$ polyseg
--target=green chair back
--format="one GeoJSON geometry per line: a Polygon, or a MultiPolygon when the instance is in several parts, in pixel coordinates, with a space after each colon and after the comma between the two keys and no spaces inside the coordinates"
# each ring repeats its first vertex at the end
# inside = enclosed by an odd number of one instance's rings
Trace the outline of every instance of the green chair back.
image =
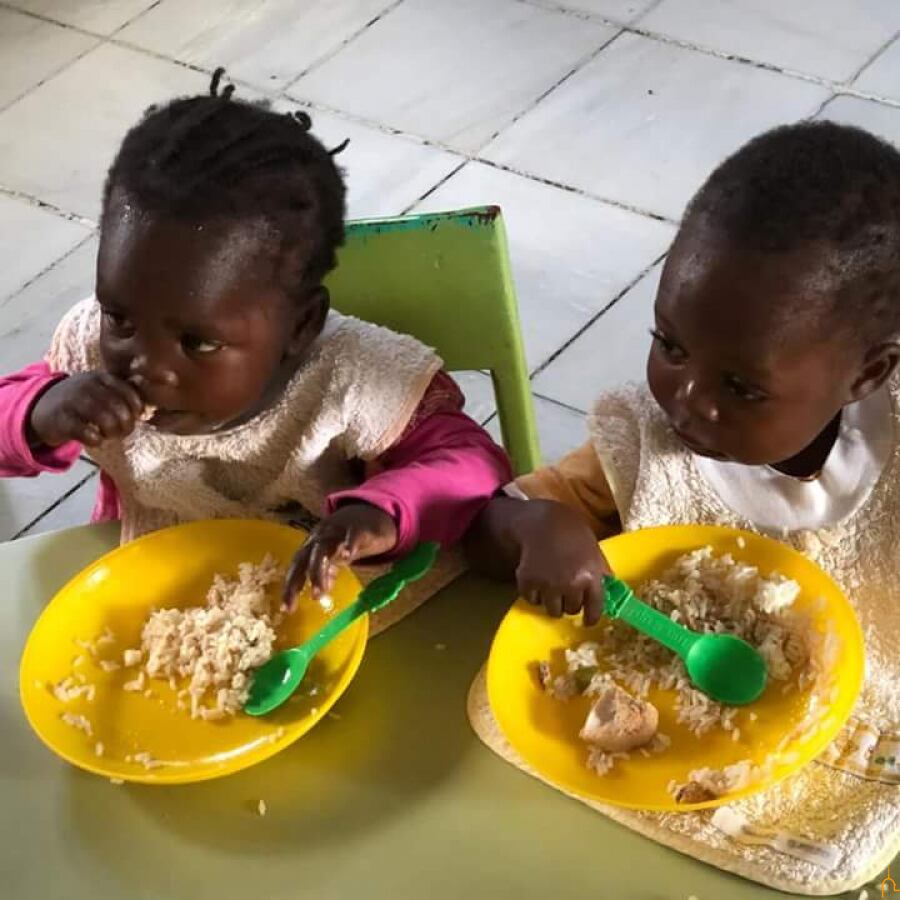
{"type": "Polygon", "coordinates": [[[437,350],[449,371],[488,370],[493,380],[503,441],[518,475],[534,470],[540,461],[532,398],[520,332],[517,303],[510,270],[504,225],[499,207],[491,206],[457,211],[348,222],[346,244],[339,250],[339,263],[326,282],[336,310],[411,335],[437,350]]]}

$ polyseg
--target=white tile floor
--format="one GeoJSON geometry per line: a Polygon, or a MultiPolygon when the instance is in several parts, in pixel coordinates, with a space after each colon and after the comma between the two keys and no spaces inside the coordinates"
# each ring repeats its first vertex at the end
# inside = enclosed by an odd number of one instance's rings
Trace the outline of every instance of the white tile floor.
{"type": "MultiPolygon", "coordinates": [[[[350,215],[373,216],[495,202],[505,210],[544,453],[551,459],[583,439],[584,417],[598,391],[642,374],[652,299],[661,260],[684,204],[716,161],[754,133],[777,123],[818,116],[858,124],[900,144],[900,2],[892,0],[302,0],[0,0],[0,371],[14,370],[42,356],[60,312],[91,289],[100,188],[116,143],[147,105],[179,93],[205,90],[212,67],[226,64],[244,96],[267,94],[280,106],[304,105],[312,110],[316,130],[330,143],[352,139],[341,161],[348,171],[350,215]]],[[[85,462],[66,475],[0,482],[0,540],[84,521],[92,503],[97,473],[85,462]]],[[[478,372],[461,375],[473,415],[488,421],[495,408],[489,379],[478,372]]]]}

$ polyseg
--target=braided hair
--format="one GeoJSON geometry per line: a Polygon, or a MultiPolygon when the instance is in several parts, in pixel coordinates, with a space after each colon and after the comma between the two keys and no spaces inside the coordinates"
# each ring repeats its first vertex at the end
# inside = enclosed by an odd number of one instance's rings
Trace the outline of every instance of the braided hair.
{"type": "Polygon", "coordinates": [[[307,112],[276,113],[263,103],[251,103],[233,99],[234,85],[219,90],[224,68],[214,72],[208,95],[178,98],[163,106],[150,106],[139,123],[128,132],[108,172],[103,195],[104,214],[114,192],[121,192],[144,213],[157,214],[179,221],[194,223],[213,221],[261,221],[276,238],[279,254],[292,247],[309,246],[309,254],[293,273],[284,276],[288,295],[300,295],[317,284],[336,265],[336,250],[344,241],[345,185],[332,157],[347,145],[347,141],[329,152],[310,132],[311,120],[307,112]]]}
{"type": "Polygon", "coordinates": [[[829,296],[822,298],[827,308],[804,311],[825,314],[820,320],[832,323],[834,314],[867,340],[874,341],[900,334],[900,153],[896,148],[862,129],[826,121],[780,126],[753,139],[721,164],[696,194],[686,211],[685,222],[703,221],[719,234],[739,244],[767,252],[786,253],[806,244],[819,244],[827,248],[826,267],[821,274],[829,296]]]}

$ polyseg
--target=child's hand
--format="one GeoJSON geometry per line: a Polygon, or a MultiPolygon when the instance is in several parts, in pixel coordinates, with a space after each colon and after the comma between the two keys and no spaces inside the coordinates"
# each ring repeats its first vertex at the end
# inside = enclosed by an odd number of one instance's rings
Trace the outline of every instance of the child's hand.
{"type": "Polygon", "coordinates": [[[33,445],[56,447],[73,440],[90,447],[96,446],[106,440],[126,437],[132,430],[141,415],[144,405],[143,400],[132,385],[108,373],[95,371],[66,378],[56,383],[42,394],[32,408],[28,425],[28,440],[33,445]]]}
{"type": "Polygon", "coordinates": [[[532,500],[520,503],[522,509],[514,528],[520,548],[519,563],[515,574],[521,596],[530,603],[543,605],[549,615],[575,614],[583,610],[585,625],[595,624],[602,616],[605,594],[602,578],[613,573],[599,548],[596,537],[581,517],[567,506],[551,501],[532,500]]]}
{"type": "Polygon", "coordinates": [[[293,559],[286,578],[283,597],[285,608],[292,609],[296,596],[309,580],[314,598],[332,590],[340,565],[348,565],[357,560],[383,555],[393,549],[397,542],[396,524],[388,514],[378,508],[365,503],[350,503],[337,509],[333,514],[324,519],[314,528],[305,544],[293,559]]]}
{"type": "Polygon", "coordinates": [[[584,611],[584,622],[588,625],[596,623],[602,615],[605,595],[602,577],[612,573],[592,531],[577,513],[565,505],[549,500],[522,500],[496,496],[481,514],[467,538],[467,553],[474,568],[499,578],[515,577],[520,595],[533,604],[541,604],[554,617],[584,611]]]}

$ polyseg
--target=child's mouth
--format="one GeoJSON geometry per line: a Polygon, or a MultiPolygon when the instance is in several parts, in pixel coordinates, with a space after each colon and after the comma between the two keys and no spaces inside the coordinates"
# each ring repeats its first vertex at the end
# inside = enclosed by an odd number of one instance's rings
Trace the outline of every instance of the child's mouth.
{"type": "Polygon", "coordinates": [[[726,455],[707,446],[690,435],[673,425],[673,428],[678,438],[689,450],[697,455],[708,457],[712,459],[721,460],[727,459],[726,455]]]}

